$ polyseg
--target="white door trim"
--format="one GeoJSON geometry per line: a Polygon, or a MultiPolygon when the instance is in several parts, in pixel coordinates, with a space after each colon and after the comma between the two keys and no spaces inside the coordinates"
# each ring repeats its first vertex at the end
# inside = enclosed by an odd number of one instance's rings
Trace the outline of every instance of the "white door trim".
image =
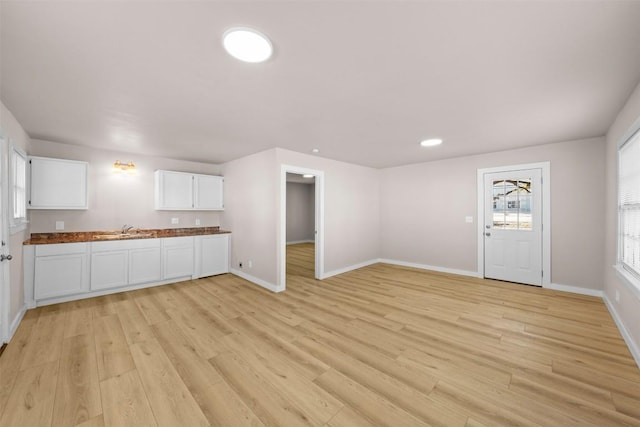
{"type": "MultiPolygon", "coordinates": [[[[9,209],[9,200],[8,196],[9,190],[8,180],[9,176],[8,170],[9,162],[9,143],[8,138],[4,136],[0,129],[0,160],[2,163],[0,166],[0,171],[2,175],[0,178],[1,194],[2,199],[0,203],[2,211],[0,215],[0,227],[2,227],[2,238],[7,245],[1,249],[0,253],[5,254],[10,253],[9,241],[10,239],[8,223],[9,209]]],[[[9,262],[5,261],[2,270],[2,276],[0,282],[0,345],[10,340],[10,325],[9,321],[10,301],[10,269],[9,262]]]]}
{"type": "Polygon", "coordinates": [[[277,277],[278,291],[282,291],[286,289],[286,173],[305,174],[311,174],[315,176],[315,229],[316,233],[315,240],[315,278],[320,280],[324,278],[324,172],[322,171],[282,164],[281,166],[280,187],[280,227],[278,247],[278,268],[277,277]]]}
{"type": "Polygon", "coordinates": [[[542,175],[542,222],[543,226],[542,233],[542,266],[543,270],[542,287],[546,288],[550,286],[551,282],[551,221],[550,162],[543,162],[513,165],[498,167],[477,169],[477,265],[479,277],[484,278],[484,240],[482,236],[484,235],[484,214],[485,210],[484,201],[484,175],[488,173],[505,172],[529,169],[541,169],[542,175]]]}

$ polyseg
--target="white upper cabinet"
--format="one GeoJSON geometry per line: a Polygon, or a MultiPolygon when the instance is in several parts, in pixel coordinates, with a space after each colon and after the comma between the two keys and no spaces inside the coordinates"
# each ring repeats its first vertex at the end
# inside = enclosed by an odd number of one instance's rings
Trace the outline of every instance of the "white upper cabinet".
{"type": "Polygon", "coordinates": [[[87,183],[88,163],[79,161],[38,157],[30,157],[30,190],[28,208],[33,209],[88,209],[87,183]]]}
{"type": "Polygon", "coordinates": [[[170,171],[159,170],[155,172],[155,210],[223,210],[223,177],[217,176],[187,173],[170,171]]]}
{"type": "Polygon", "coordinates": [[[160,170],[155,172],[155,204],[156,210],[180,210],[193,208],[193,190],[194,182],[192,174],[160,170]]]}
{"type": "Polygon", "coordinates": [[[222,176],[200,175],[194,175],[194,205],[196,209],[207,210],[223,210],[223,184],[224,180],[222,176]]]}

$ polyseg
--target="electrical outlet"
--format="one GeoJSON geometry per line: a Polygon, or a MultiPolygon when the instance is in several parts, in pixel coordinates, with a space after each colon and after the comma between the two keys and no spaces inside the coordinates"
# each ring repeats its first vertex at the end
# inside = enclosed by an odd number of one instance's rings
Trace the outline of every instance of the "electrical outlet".
{"type": "Polygon", "coordinates": [[[615,301],[618,302],[619,302],[620,294],[619,296],[619,292],[617,289],[615,292],[615,301]]]}
{"type": "Polygon", "coordinates": [[[64,230],[65,227],[64,222],[65,221],[56,221],[55,224],[55,229],[58,230],[64,230]]]}
{"type": "Polygon", "coordinates": [[[201,222],[199,218],[196,218],[195,220],[195,224],[196,226],[200,226],[201,224],[201,222]]]}
{"type": "Polygon", "coordinates": [[[248,262],[248,268],[252,268],[252,262],[250,259],[248,262]]]}
{"type": "Polygon", "coordinates": [[[179,224],[179,218],[171,218],[171,224],[179,224]]]}

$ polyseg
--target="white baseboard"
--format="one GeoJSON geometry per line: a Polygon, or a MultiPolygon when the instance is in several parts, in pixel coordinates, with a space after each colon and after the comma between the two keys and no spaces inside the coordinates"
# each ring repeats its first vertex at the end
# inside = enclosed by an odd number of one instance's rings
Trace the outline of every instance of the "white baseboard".
{"type": "Polygon", "coordinates": [[[609,311],[620,332],[639,368],[640,368],[640,348],[638,347],[640,343],[635,343],[618,314],[613,304],[611,303],[606,294],[603,294],[603,299],[607,308],[609,311]]]}
{"type": "Polygon", "coordinates": [[[597,290],[586,288],[572,286],[553,283],[548,284],[550,285],[544,286],[543,284],[543,288],[567,292],[584,295],[598,297],[603,298],[603,290],[597,290]]]}
{"type": "Polygon", "coordinates": [[[296,241],[286,242],[286,245],[291,245],[305,243],[315,243],[315,240],[311,239],[309,240],[300,240],[296,241]]]}
{"type": "Polygon", "coordinates": [[[414,268],[428,270],[445,273],[454,274],[473,277],[480,278],[479,272],[470,271],[466,270],[454,269],[423,264],[402,261],[387,259],[379,259],[378,262],[401,266],[414,268]]]}
{"type": "Polygon", "coordinates": [[[380,262],[380,259],[372,259],[356,264],[342,268],[326,272],[322,275],[321,279],[325,279],[333,276],[346,273],[350,271],[362,268],[380,262]]]}
{"type": "Polygon", "coordinates": [[[23,304],[23,306],[20,310],[16,315],[12,322],[11,322],[9,330],[9,335],[7,338],[7,342],[9,342],[15,333],[25,314],[27,310],[27,306],[23,304]]]}
{"type": "Polygon", "coordinates": [[[231,269],[230,272],[231,273],[248,281],[258,285],[273,292],[281,292],[285,290],[285,289],[277,286],[271,283],[264,280],[248,274],[240,270],[235,269],[231,269]]]}

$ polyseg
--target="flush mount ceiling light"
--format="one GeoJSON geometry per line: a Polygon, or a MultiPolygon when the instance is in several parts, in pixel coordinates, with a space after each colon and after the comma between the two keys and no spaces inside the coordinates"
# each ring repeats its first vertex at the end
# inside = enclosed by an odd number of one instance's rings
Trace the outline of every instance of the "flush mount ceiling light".
{"type": "Polygon", "coordinates": [[[305,174],[304,173],[303,178],[314,178],[314,175],[312,174],[305,174]]]}
{"type": "Polygon", "coordinates": [[[244,27],[237,27],[227,30],[223,35],[223,46],[229,54],[237,59],[247,62],[254,63],[263,62],[270,58],[273,52],[273,47],[270,41],[266,36],[255,30],[244,27]]]}
{"type": "Polygon", "coordinates": [[[319,149],[317,148],[313,148],[312,151],[312,153],[319,153],[319,149]]]}
{"type": "Polygon", "coordinates": [[[427,139],[420,142],[420,145],[423,147],[431,147],[436,146],[442,144],[443,140],[441,139],[437,139],[433,138],[435,139],[427,139]]]}

